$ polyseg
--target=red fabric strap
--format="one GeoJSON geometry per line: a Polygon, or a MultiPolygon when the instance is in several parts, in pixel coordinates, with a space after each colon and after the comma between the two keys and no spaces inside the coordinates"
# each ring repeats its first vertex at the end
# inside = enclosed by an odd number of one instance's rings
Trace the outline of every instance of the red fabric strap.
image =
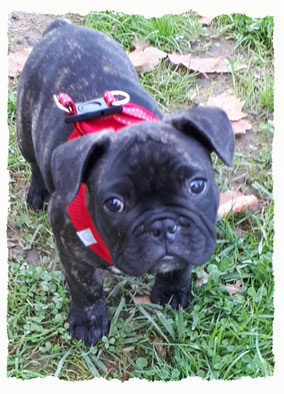
{"type": "MultiPolygon", "coordinates": [[[[160,119],[144,108],[136,104],[131,103],[123,104],[122,112],[115,114],[105,116],[100,118],[77,122],[74,123],[75,128],[68,140],[69,141],[87,134],[111,128],[116,132],[122,128],[131,125],[144,121],[159,121],[160,119]]],[[[112,257],[89,214],[86,202],[86,185],[82,183],[78,193],[73,202],[67,206],[67,210],[72,221],[76,229],[78,235],[82,242],[104,260],[112,265],[112,257]]],[[[57,97],[59,104],[66,108],[65,110],[71,114],[76,114],[76,107],[72,99],[64,93],[60,93],[57,97]]],[[[110,91],[105,91],[103,97],[108,106],[111,106],[115,98],[110,91]]]]}
{"type": "Polygon", "coordinates": [[[77,234],[83,243],[95,252],[99,256],[110,264],[112,264],[112,259],[109,251],[102,238],[96,228],[90,216],[86,203],[86,186],[83,182],[80,187],[79,191],[77,195],[71,204],[67,206],[68,213],[76,229],[77,234]]]}
{"type": "MultiPolygon", "coordinates": [[[[74,123],[75,127],[74,131],[71,135],[68,140],[71,140],[80,136],[85,135],[91,133],[98,132],[104,129],[113,129],[115,132],[119,130],[124,127],[138,123],[142,121],[159,121],[159,119],[148,110],[136,104],[131,103],[123,104],[123,108],[121,113],[115,114],[110,115],[99,118],[86,121],[82,121],[74,123]]],[[[104,98],[106,102],[110,107],[113,101],[113,97],[110,91],[106,91],[104,94],[104,98]]]]}

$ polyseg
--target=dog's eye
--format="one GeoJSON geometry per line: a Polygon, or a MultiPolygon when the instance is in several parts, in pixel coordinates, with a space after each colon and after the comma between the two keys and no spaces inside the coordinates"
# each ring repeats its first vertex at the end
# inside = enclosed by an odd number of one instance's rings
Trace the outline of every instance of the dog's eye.
{"type": "Polygon", "coordinates": [[[195,179],[190,183],[190,187],[189,188],[191,193],[194,194],[199,194],[203,192],[205,192],[204,191],[206,187],[206,181],[203,179],[195,179]]]}
{"type": "Polygon", "coordinates": [[[116,198],[111,198],[106,201],[105,201],[104,205],[104,209],[108,212],[114,213],[118,213],[122,212],[124,208],[124,204],[123,203],[120,199],[116,198]]]}

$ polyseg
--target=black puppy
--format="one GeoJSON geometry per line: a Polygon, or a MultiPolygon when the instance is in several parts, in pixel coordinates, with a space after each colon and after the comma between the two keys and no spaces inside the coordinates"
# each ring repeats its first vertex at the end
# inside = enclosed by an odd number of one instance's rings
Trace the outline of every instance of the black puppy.
{"type": "Polygon", "coordinates": [[[88,345],[93,345],[108,332],[108,319],[102,284],[96,269],[109,267],[109,263],[129,275],[157,274],[151,296],[152,302],[164,305],[169,302],[173,308],[185,307],[191,298],[191,288],[190,279],[192,267],[206,262],[214,252],[216,240],[216,223],[218,204],[218,191],[214,179],[210,156],[214,150],[227,165],[231,165],[234,148],[234,136],[229,120],[224,112],[216,108],[199,107],[170,115],[164,117],[155,102],[139,83],[136,72],[123,49],[109,37],[95,30],[75,26],[64,19],[56,19],[47,28],[42,39],[32,52],[22,72],[18,93],[17,112],[17,127],[19,143],[23,155],[32,166],[32,178],[27,201],[37,211],[49,200],[49,216],[64,273],[71,293],[71,306],[69,315],[70,333],[88,345]],[[54,94],[65,91],[77,103],[103,96],[104,90],[124,90],[130,95],[131,102],[140,105],[161,120],[144,122],[122,128],[117,134],[108,129],[67,141],[74,128],[71,124],[65,124],[63,114],[57,107],[53,99],[54,94]],[[87,232],[78,232],[70,218],[67,208],[75,198],[82,182],[86,185],[86,204],[90,215],[111,256],[108,262],[92,250],[86,237],[91,236],[94,245],[98,240],[87,232]]]}

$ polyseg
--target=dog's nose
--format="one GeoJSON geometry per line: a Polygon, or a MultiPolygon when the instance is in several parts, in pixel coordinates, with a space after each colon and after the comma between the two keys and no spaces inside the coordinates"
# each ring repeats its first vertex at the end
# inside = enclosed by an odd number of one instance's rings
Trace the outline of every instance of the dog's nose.
{"type": "Polygon", "coordinates": [[[172,241],[175,239],[176,232],[178,228],[177,224],[172,220],[170,219],[165,219],[161,220],[158,220],[154,221],[151,225],[150,231],[154,238],[159,239],[165,238],[166,239],[172,241]]]}

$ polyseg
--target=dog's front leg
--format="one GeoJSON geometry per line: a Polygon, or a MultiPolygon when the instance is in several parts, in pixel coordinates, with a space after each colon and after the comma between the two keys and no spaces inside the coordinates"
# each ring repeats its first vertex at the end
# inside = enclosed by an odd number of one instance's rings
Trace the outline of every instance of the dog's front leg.
{"type": "Polygon", "coordinates": [[[105,299],[103,293],[103,283],[96,270],[94,262],[89,257],[89,252],[88,248],[82,247],[68,216],[66,214],[66,210],[63,209],[59,198],[54,194],[50,200],[49,209],[49,215],[55,238],[62,268],[68,285],[71,297],[71,302],[68,320],[70,334],[77,339],[83,341],[86,345],[91,346],[95,345],[102,337],[108,333],[109,325],[105,299]]]}
{"type": "Polygon", "coordinates": [[[70,334],[74,337],[79,340],[81,339],[86,345],[91,346],[95,345],[102,337],[108,333],[109,325],[105,299],[103,295],[103,288],[101,279],[95,270],[91,267],[82,264],[78,265],[72,264],[72,270],[68,270],[64,269],[65,275],[71,294],[71,302],[68,320],[70,334]]]}
{"type": "Polygon", "coordinates": [[[182,270],[173,271],[169,272],[156,274],[156,279],[151,294],[151,298],[152,302],[162,305],[166,305],[169,302],[173,309],[178,309],[181,305],[184,309],[190,301],[192,297],[191,290],[191,271],[193,267],[189,266],[182,270]]]}

